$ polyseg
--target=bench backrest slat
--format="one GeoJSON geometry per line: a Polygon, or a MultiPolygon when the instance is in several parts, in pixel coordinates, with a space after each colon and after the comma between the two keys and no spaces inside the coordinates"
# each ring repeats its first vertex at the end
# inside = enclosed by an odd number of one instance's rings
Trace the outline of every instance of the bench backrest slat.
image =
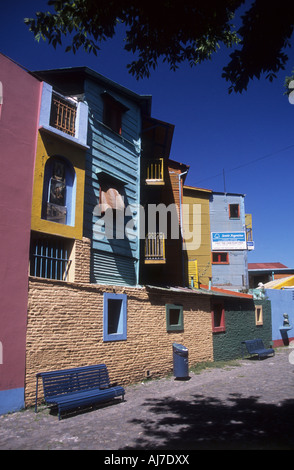
{"type": "Polygon", "coordinates": [[[245,341],[245,345],[246,345],[248,352],[253,351],[261,349],[264,349],[264,345],[262,340],[260,339],[256,339],[252,340],[249,340],[245,341]]]}
{"type": "Polygon", "coordinates": [[[43,381],[44,397],[52,397],[57,395],[91,389],[92,388],[98,388],[110,386],[109,376],[106,365],[100,363],[99,365],[79,368],[47,372],[37,374],[43,381]]]}

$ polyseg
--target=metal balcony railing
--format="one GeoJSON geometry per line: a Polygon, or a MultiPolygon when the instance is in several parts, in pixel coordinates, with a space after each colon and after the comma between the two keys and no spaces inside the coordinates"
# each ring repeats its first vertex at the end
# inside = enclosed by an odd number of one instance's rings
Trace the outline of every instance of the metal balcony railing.
{"type": "Polygon", "coordinates": [[[55,128],[64,132],[74,137],[75,135],[75,129],[76,113],[77,109],[76,105],[55,92],[52,95],[51,111],[50,118],[50,125],[55,128]]]}
{"type": "Polygon", "coordinates": [[[165,258],[165,239],[163,233],[148,233],[145,240],[145,264],[160,264],[165,263],[166,259],[165,258]]]}
{"type": "Polygon", "coordinates": [[[152,185],[152,184],[156,185],[157,184],[164,184],[164,161],[162,157],[158,159],[148,161],[146,171],[146,184],[152,185]]]}

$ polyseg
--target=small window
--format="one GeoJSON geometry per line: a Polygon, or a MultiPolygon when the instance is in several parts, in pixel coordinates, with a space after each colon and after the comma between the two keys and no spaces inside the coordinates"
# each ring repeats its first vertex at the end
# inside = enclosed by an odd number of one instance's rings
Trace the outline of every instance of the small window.
{"type": "Polygon", "coordinates": [[[122,116],[124,112],[128,109],[121,103],[107,93],[102,94],[104,102],[103,113],[103,123],[112,130],[117,133],[121,135],[122,133],[122,116]]]}
{"type": "Polygon", "coordinates": [[[263,325],[263,310],[261,305],[256,305],[255,308],[255,321],[256,325],[263,325]]]}
{"type": "Polygon", "coordinates": [[[166,319],[167,331],[181,331],[184,329],[183,320],[183,306],[179,305],[167,304],[166,307],[166,319]]]}
{"type": "Polygon", "coordinates": [[[116,294],[104,293],[103,300],[103,341],[110,341],[127,340],[127,298],[126,294],[116,294]]]}
{"type": "Polygon", "coordinates": [[[223,303],[217,303],[213,305],[212,312],[212,331],[215,332],[224,332],[225,330],[225,312],[223,303]]]}
{"type": "Polygon", "coordinates": [[[229,204],[229,218],[232,219],[239,219],[240,217],[240,208],[239,204],[229,204]]]}
{"type": "Polygon", "coordinates": [[[76,182],[75,177],[75,171],[69,162],[61,157],[56,157],[54,156],[49,158],[45,165],[43,191],[42,212],[42,219],[57,223],[74,226],[75,218],[75,186],[76,182]]]}
{"type": "Polygon", "coordinates": [[[69,276],[69,271],[71,264],[70,257],[73,245],[73,242],[60,237],[37,235],[32,234],[30,253],[30,275],[33,276],[50,279],[67,281],[69,276]]]}
{"type": "Polygon", "coordinates": [[[212,255],[212,263],[215,264],[229,264],[229,257],[228,252],[213,252],[212,255]]]}
{"type": "Polygon", "coordinates": [[[100,188],[100,199],[99,203],[101,211],[101,214],[105,213],[107,209],[118,210],[125,210],[124,198],[118,189],[113,184],[102,182],[100,188]]]}

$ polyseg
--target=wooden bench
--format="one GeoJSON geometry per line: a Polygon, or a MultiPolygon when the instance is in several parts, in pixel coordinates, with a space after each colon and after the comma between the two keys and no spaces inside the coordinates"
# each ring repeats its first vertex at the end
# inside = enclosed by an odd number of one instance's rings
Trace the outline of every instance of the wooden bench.
{"type": "MultiPolygon", "coordinates": [[[[263,341],[260,339],[255,339],[251,340],[247,340],[242,342],[245,346],[247,350],[250,355],[257,355],[259,360],[262,357],[266,357],[271,355],[275,356],[275,352],[274,349],[270,348],[265,348],[263,341]]],[[[243,350],[242,353],[242,357],[244,357],[243,354],[243,350]]]]}
{"type": "Polygon", "coordinates": [[[97,365],[75,368],[48,372],[43,372],[36,374],[36,394],[35,411],[37,414],[38,386],[38,379],[41,378],[43,382],[44,399],[48,406],[53,405],[58,406],[58,417],[61,418],[61,412],[83,406],[95,404],[101,402],[107,402],[119,396],[124,400],[125,391],[123,387],[110,383],[107,367],[104,363],[97,365]]]}

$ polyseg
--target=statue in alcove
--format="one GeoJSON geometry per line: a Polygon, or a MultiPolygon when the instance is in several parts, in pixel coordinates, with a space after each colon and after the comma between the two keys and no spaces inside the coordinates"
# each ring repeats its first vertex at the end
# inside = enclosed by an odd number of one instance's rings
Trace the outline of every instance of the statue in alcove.
{"type": "Polygon", "coordinates": [[[289,317],[287,313],[284,313],[283,316],[284,320],[283,321],[283,326],[285,327],[290,326],[289,317]]]}

